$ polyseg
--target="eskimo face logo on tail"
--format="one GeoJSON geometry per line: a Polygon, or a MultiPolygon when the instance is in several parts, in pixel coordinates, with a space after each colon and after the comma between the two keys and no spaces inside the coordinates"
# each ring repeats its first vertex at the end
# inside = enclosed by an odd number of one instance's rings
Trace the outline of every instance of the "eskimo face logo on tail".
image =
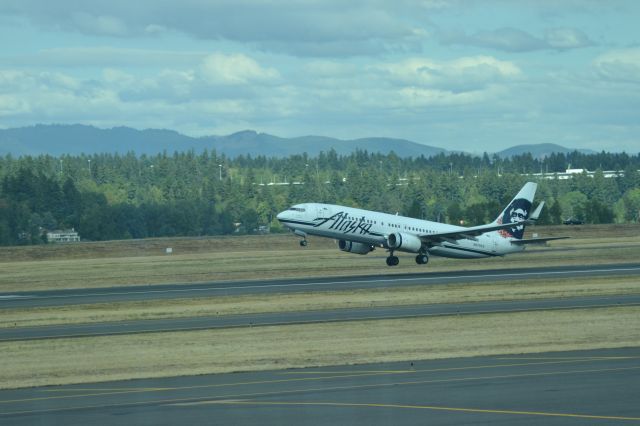
{"type": "MultiPolygon", "coordinates": [[[[522,221],[528,219],[532,203],[526,199],[515,199],[505,210],[500,223],[513,223],[522,221]]],[[[503,237],[512,237],[518,239],[522,239],[524,234],[524,226],[523,224],[499,231],[503,237]]]]}

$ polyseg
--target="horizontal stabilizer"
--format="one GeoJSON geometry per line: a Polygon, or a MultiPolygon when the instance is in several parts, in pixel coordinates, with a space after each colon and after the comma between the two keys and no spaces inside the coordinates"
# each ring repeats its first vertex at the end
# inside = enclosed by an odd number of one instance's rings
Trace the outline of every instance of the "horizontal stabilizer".
{"type": "Polygon", "coordinates": [[[542,201],[535,210],[530,216],[529,219],[535,221],[539,219],[539,216],[542,210],[544,205],[544,201],[542,201]]]}

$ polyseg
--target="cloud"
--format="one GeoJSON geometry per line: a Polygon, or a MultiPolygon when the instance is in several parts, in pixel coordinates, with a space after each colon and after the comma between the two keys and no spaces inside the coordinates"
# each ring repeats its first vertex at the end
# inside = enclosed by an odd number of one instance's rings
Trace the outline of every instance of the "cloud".
{"type": "Polygon", "coordinates": [[[259,65],[254,59],[242,54],[233,54],[229,55],[221,54],[213,54],[206,57],[200,69],[202,78],[209,84],[218,85],[242,85],[260,83],[265,83],[276,80],[281,76],[275,68],[266,68],[259,65]]]}
{"type": "Polygon", "coordinates": [[[423,111],[427,109],[456,106],[461,107],[471,106],[492,101],[509,93],[509,83],[520,78],[523,73],[515,64],[488,56],[470,56],[448,61],[437,61],[426,58],[411,58],[400,62],[379,65],[377,68],[387,75],[388,81],[392,86],[384,96],[380,98],[381,104],[387,103],[388,107],[399,108],[406,111],[423,111]]]}
{"type": "Polygon", "coordinates": [[[139,128],[142,122],[152,127],[173,127],[179,130],[192,129],[224,122],[227,130],[232,123],[251,123],[262,128],[287,120],[299,127],[306,122],[317,123],[326,120],[347,120],[366,121],[365,117],[384,116],[393,111],[422,111],[426,108],[472,105],[491,100],[510,91],[508,85],[523,73],[515,64],[488,56],[471,56],[443,62],[421,56],[399,61],[383,61],[373,64],[324,60],[310,60],[295,69],[267,67],[248,55],[215,53],[205,56],[200,63],[182,69],[166,68],[159,70],[131,70],[105,66],[99,74],[92,73],[82,78],[61,72],[2,70],[0,74],[0,93],[5,93],[0,110],[15,118],[14,122],[77,122],[107,125],[132,125],[139,128]]]}
{"type": "Polygon", "coordinates": [[[493,84],[511,80],[520,76],[522,72],[516,65],[508,61],[502,61],[489,56],[474,56],[472,57],[464,57],[449,61],[436,61],[425,58],[411,58],[400,62],[380,65],[376,68],[388,74],[392,81],[399,85],[417,87],[442,89],[453,92],[461,92],[478,90],[493,84]]]}
{"type": "Polygon", "coordinates": [[[593,65],[597,73],[604,79],[612,81],[623,82],[640,83],[640,48],[632,48],[613,50],[599,56],[595,59],[593,65]]]}
{"type": "Polygon", "coordinates": [[[489,101],[491,99],[496,97],[499,93],[503,93],[497,86],[493,86],[484,90],[460,92],[455,92],[443,90],[436,90],[413,87],[404,88],[399,91],[399,95],[397,99],[397,105],[407,109],[444,106],[465,106],[489,101]]]}
{"type": "Polygon", "coordinates": [[[95,47],[66,47],[45,49],[33,54],[8,57],[4,58],[4,63],[8,65],[17,66],[73,67],[163,67],[169,64],[173,66],[192,66],[200,62],[207,56],[209,52],[156,50],[102,46],[95,47]]]}
{"type": "Polygon", "coordinates": [[[298,102],[299,98],[290,99],[286,89],[281,88],[280,73],[275,68],[263,66],[247,55],[214,53],[206,56],[199,63],[185,69],[170,69],[128,70],[116,67],[103,68],[101,73],[71,73],[17,69],[0,69],[0,113],[5,117],[11,117],[14,124],[30,124],[39,122],[82,123],[101,125],[129,125],[135,127],[172,127],[180,130],[201,128],[216,122],[234,123],[276,119],[283,114],[290,114],[292,102],[298,102]]]}
{"type": "Polygon", "coordinates": [[[556,28],[547,30],[543,38],[537,38],[522,30],[507,27],[489,31],[481,31],[471,35],[461,32],[442,32],[439,38],[440,42],[445,45],[463,45],[487,48],[508,52],[527,52],[539,50],[563,50],[580,48],[589,46],[593,44],[586,35],[577,29],[567,28],[556,28]]]}
{"type": "Polygon", "coordinates": [[[518,52],[536,50],[543,47],[545,43],[523,31],[511,28],[502,28],[494,31],[481,31],[472,35],[468,35],[463,32],[443,32],[440,37],[440,42],[445,45],[466,45],[489,48],[499,50],[511,52],[518,52]]]}
{"type": "Polygon", "coordinates": [[[577,29],[567,28],[554,28],[546,31],[545,36],[545,41],[548,47],[551,48],[561,50],[581,48],[590,46],[594,44],[586,35],[577,29]]]}
{"type": "Polygon", "coordinates": [[[7,93],[3,107],[5,114],[35,122],[53,118],[62,120],[76,116],[85,116],[90,113],[103,114],[109,109],[104,107],[107,102],[112,109],[117,105],[117,95],[114,91],[106,89],[103,85],[90,81],[82,81],[66,74],[54,72],[42,72],[7,70],[1,70],[0,75],[0,93],[7,93]],[[7,108],[7,99],[13,99],[13,109],[11,109],[11,102],[7,108]],[[96,109],[97,105],[104,108],[96,109]]]}
{"type": "Polygon", "coordinates": [[[167,127],[193,134],[234,132],[248,127],[285,136],[315,133],[346,137],[386,134],[429,142],[492,144],[496,141],[561,141],[566,135],[581,140],[637,140],[638,94],[630,85],[640,83],[640,53],[634,48],[605,51],[604,45],[633,46],[635,6],[603,3],[592,0],[524,2],[449,0],[355,0],[303,0],[292,2],[265,0],[117,0],[101,1],[60,0],[1,0],[0,9],[1,34],[8,40],[21,40],[6,47],[0,68],[0,114],[3,126],[30,125],[40,122],[83,123],[104,126],[167,127]],[[603,45],[571,54],[506,55],[501,52],[565,52],[593,45],[596,39],[603,45]],[[464,29],[459,32],[437,32],[446,27],[464,29]],[[589,28],[588,37],[580,28],[589,28]],[[619,129],[619,136],[608,130],[619,129]]]}
{"type": "Polygon", "coordinates": [[[345,2],[338,0],[311,0],[296,2],[267,2],[259,0],[223,0],[213,1],[191,0],[174,1],[166,0],[112,0],[105,2],[79,2],[75,0],[58,0],[54,2],[42,0],[4,0],[0,6],[0,13],[20,16],[43,28],[78,32],[89,35],[124,37],[150,37],[164,34],[170,31],[183,33],[202,40],[225,40],[249,44],[259,49],[302,56],[345,56],[403,50],[415,50],[417,41],[424,37],[423,24],[414,21],[407,9],[422,10],[423,5],[412,5],[411,1],[399,6],[404,12],[398,13],[398,6],[383,1],[367,2],[345,2]]]}
{"type": "Polygon", "coordinates": [[[102,15],[98,16],[82,12],[76,12],[71,15],[73,25],[82,32],[100,35],[122,37],[129,35],[129,30],[124,21],[114,16],[108,16],[102,15]]]}
{"type": "MultiPolygon", "coordinates": [[[[117,70],[106,70],[100,79],[79,79],[63,73],[40,72],[16,70],[0,70],[0,114],[5,117],[10,117],[14,125],[31,125],[35,123],[81,123],[108,126],[128,125],[134,127],[170,127],[179,128],[182,121],[194,120],[203,124],[206,120],[198,105],[198,101],[174,102],[169,90],[157,97],[146,96],[138,99],[126,99],[126,93],[134,88],[144,88],[148,91],[158,83],[152,79],[140,79],[117,70]]],[[[215,100],[209,103],[214,104],[215,100]]]]}
{"type": "Polygon", "coordinates": [[[184,69],[175,69],[167,68],[144,75],[130,73],[113,68],[104,69],[101,83],[117,91],[123,102],[143,102],[153,100],[162,101],[173,104],[187,104],[192,101],[201,102],[228,100],[255,100],[264,95],[264,91],[274,91],[282,84],[280,72],[276,68],[262,66],[255,59],[243,54],[226,54],[216,53],[205,56],[200,63],[184,69]]]}

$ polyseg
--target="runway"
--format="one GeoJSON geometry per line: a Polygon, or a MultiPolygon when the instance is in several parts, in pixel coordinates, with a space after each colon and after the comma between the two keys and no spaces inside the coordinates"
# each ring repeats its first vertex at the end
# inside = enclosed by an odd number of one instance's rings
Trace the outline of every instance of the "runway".
{"type": "MultiPolygon", "coordinates": [[[[163,378],[0,391],[0,423],[16,425],[46,424],[139,425],[206,424],[314,425],[337,424],[374,425],[543,424],[547,425],[640,423],[640,347],[506,356],[495,356],[257,372],[163,378]]],[[[638,276],[640,264],[538,268],[352,277],[141,286],[134,288],[115,288],[7,294],[0,294],[0,309],[74,304],[200,297],[230,294],[272,294],[292,292],[386,288],[409,285],[435,286],[445,284],[594,276],[638,276]]],[[[640,305],[640,294],[623,295],[380,307],[277,313],[253,314],[38,327],[0,328],[0,342],[25,340],[239,327],[258,327],[267,325],[475,314],[543,310],[595,308],[640,305]]]]}
{"type": "Polygon", "coordinates": [[[70,324],[34,327],[0,328],[0,342],[54,338],[71,338],[157,332],[186,331],[209,329],[232,328],[353,321],[391,319],[423,317],[517,312],[538,310],[577,309],[631,306],[640,306],[640,294],[582,297],[529,300],[514,300],[462,303],[447,303],[401,306],[374,306],[362,308],[338,309],[314,311],[284,312],[253,314],[195,317],[82,324],[70,324]]]}
{"type": "Polygon", "coordinates": [[[360,276],[275,280],[235,281],[192,284],[181,283],[161,285],[154,285],[30,292],[0,293],[0,309],[71,305],[72,304],[107,303],[130,301],[204,297],[227,295],[266,294],[317,291],[326,291],[387,288],[412,285],[423,285],[427,286],[459,283],[496,282],[512,280],[548,279],[574,277],[613,276],[636,275],[640,274],[640,263],[630,264],[590,265],[551,267],[543,267],[445,272],[427,272],[416,274],[402,274],[378,276],[360,276]]]}
{"type": "Polygon", "coordinates": [[[544,424],[549,425],[623,424],[640,423],[640,348],[627,348],[506,356],[496,356],[277,371],[165,378],[0,391],[0,422],[13,425],[54,424],[89,424],[96,426],[115,424],[140,425],[208,424],[230,425],[235,424],[283,425],[288,424],[321,425],[333,424],[376,425],[544,424]]]}

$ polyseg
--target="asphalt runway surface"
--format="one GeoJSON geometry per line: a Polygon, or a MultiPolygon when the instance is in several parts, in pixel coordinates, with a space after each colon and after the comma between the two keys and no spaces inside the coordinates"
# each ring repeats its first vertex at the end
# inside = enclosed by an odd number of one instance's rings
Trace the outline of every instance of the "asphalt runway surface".
{"type": "MultiPolygon", "coordinates": [[[[329,424],[388,425],[532,424],[567,425],[640,423],[640,347],[554,353],[450,359],[228,374],[175,377],[0,391],[0,424],[25,425],[89,424],[96,426],[115,424],[140,425],[204,424],[239,425],[329,424]]],[[[228,294],[255,294],[393,287],[404,285],[428,285],[544,278],[639,275],[640,264],[623,264],[479,271],[329,278],[171,285],[8,294],[0,294],[0,309],[73,304],[200,297],[228,294]]],[[[113,334],[355,320],[595,307],[640,305],[640,295],[614,295],[577,298],[423,305],[192,318],[40,327],[8,328],[0,330],[0,341],[113,334]]]]}
{"type": "Polygon", "coordinates": [[[462,303],[448,303],[400,306],[380,306],[312,311],[302,311],[232,315],[161,319],[81,324],[69,324],[32,327],[0,328],[0,342],[54,338],[73,338],[155,332],[188,331],[212,329],[250,327],[352,321],[411,318],[417,317],[462,315],[567,309],[603,308],[607,307],[640,306],[640,294],[580,297],[530,300],[514,300],[462,303]]]}
{"type": "Polygon", "coordinates": [[[117,424],[138,425],[337,425],[453,425],[470,424],[543,425],[640,424],[640,348],[627,348],[505,356],[495,356],[258,372],[177,377],[0,391],[0,423],[9,425],[88,425],[97,426],[117,424]]]}
{"type": "Polygon", "coordinates": [[[108,303],[128,301],[206,297],[225,295],[267,294],[315,291],[325,291],[386,288],[411,285],[432,285],[483,282],[496,282],[513,280],[546,279],[580,277],[638,275],[640,271],[640,263],[630,264],[590,265],[551,267],[542,267],[444,272],[431,272],[377,276],[359,276],[276,280],[216,282],[193,284],[173,284],[118,287],[91,289],[81,289],[10,293],[0,293],[0,309],[69,305],[73,304],[108,303]]]}

